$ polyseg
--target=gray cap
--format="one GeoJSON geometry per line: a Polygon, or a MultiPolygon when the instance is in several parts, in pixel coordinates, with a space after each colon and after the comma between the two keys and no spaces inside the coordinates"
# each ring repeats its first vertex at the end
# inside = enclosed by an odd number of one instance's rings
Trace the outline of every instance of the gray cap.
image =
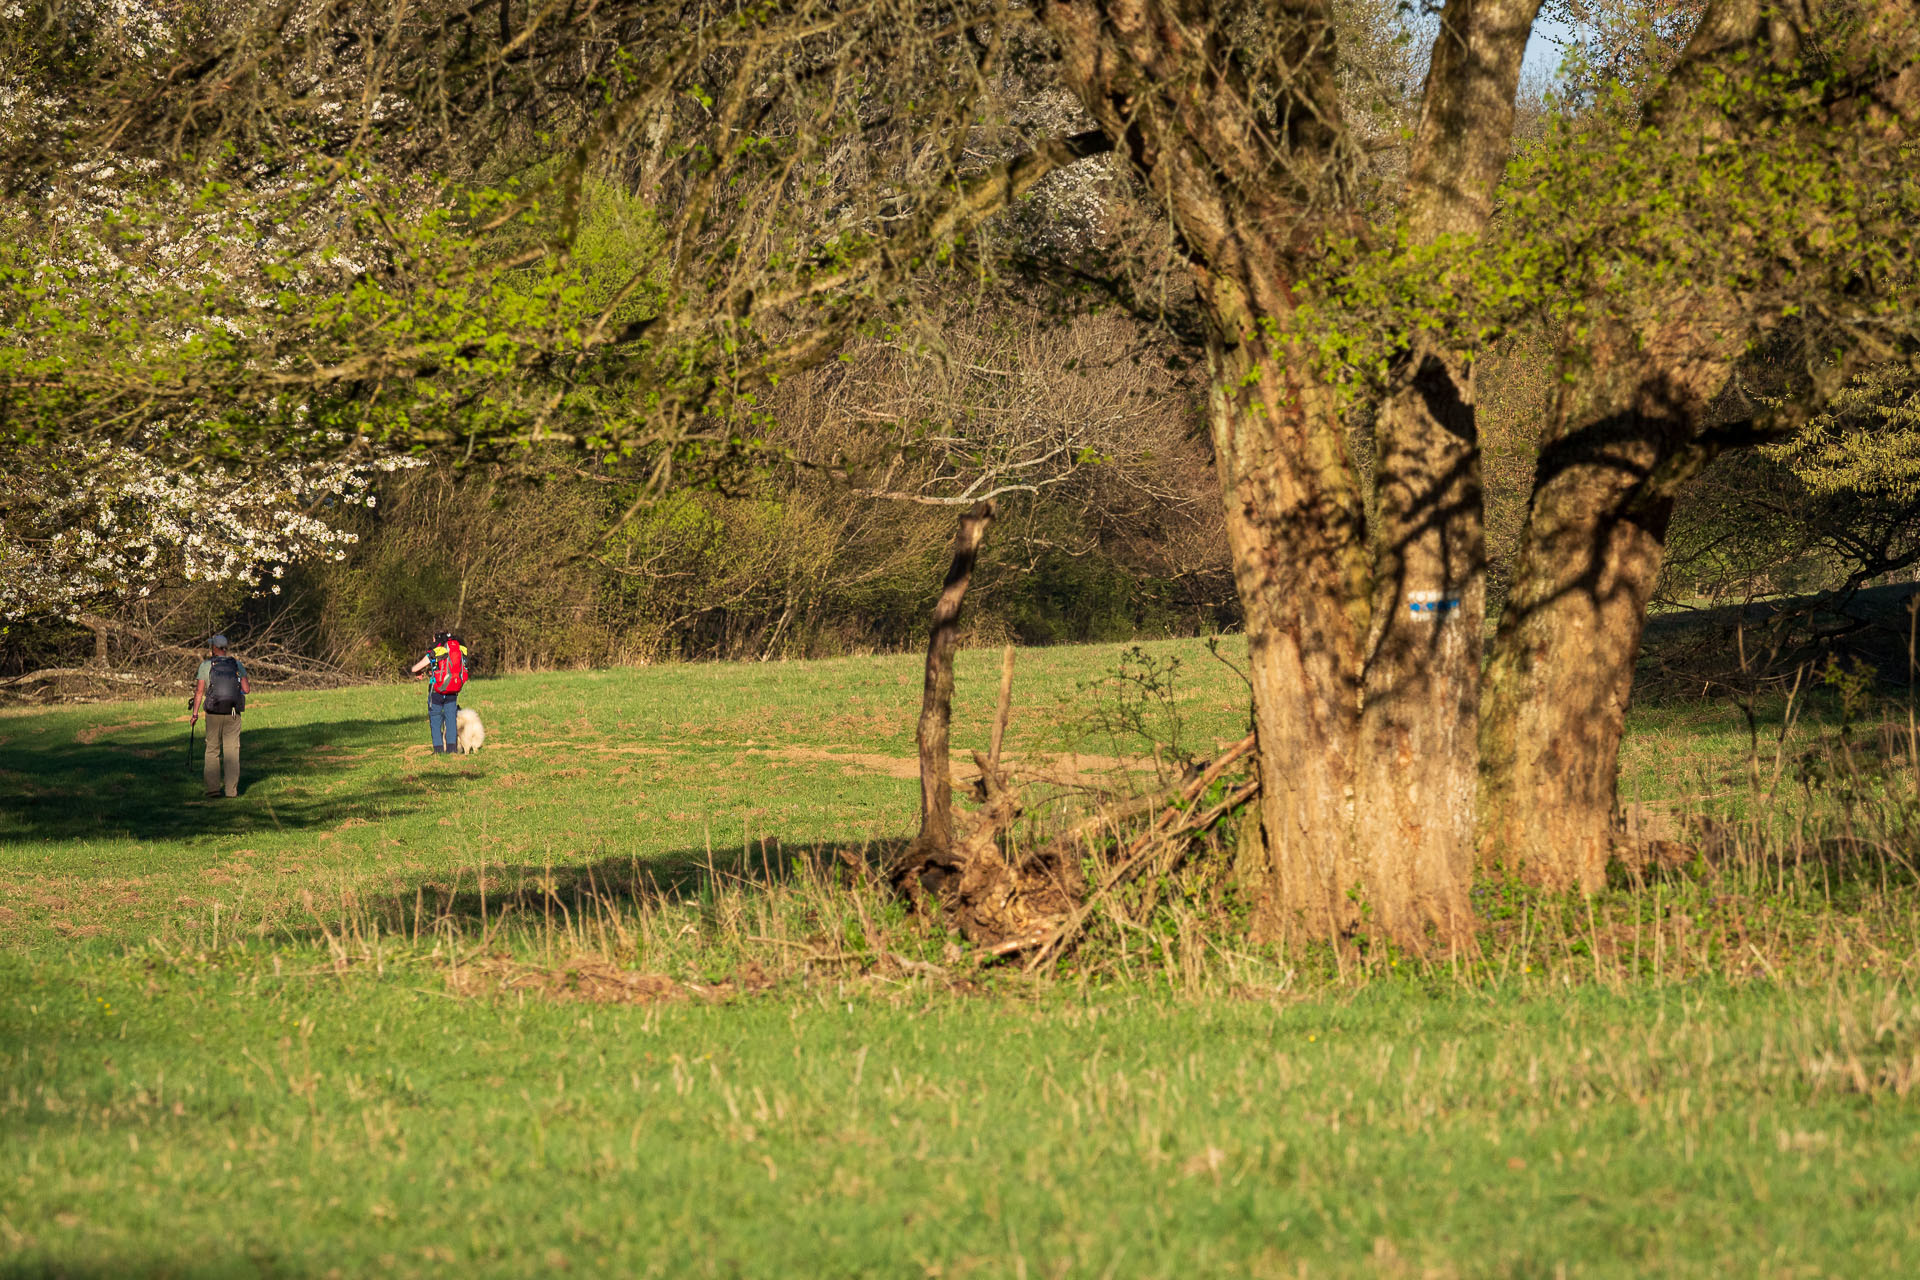
{"type": "Polygon", "coordinates": [[[219,634],[215,634],[210,637],[208,641],[209,646],[213,648],[227,648],[229,644],[228,639],[225,635],[219,634]]]}

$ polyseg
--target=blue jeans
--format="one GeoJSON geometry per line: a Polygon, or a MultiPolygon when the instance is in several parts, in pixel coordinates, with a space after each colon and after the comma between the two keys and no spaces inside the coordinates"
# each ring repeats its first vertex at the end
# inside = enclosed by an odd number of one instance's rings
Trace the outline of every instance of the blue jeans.
{"type": "Polygon", "coordinates": [[[430,692],[428,706],[431,742],[436,751],[453,750],[456,744],[456,720],[458,708],[457,694],[443,694],[430,692]]]}

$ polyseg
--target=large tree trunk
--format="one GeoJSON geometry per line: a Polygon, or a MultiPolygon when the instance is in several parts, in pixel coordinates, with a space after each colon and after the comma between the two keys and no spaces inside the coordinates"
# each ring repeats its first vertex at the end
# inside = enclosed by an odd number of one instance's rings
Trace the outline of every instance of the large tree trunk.
{"type": "MultiPolygon", "coordinates": [[[[1261,777],[1266,870],[1264,926],[1325,936],[1371,927],[1412,945],[1466,931],[1466,882],[1471,870],[1482,545],[1478,461],[1467,370],[1422,349],[1412,355],[1409,386],[1383,413],[1380,497],[1383,540],[1372,548],[1337,397],[1316,379],[1314,352],[1287,348],[1301,278],[1314,274],[1322,235],[1365,235],[1346,184],[1358,161],[1342,122],[1331,10],[1324,0],[1285,0],[1266,9],[1278,100],[1264,110],[1232,58],[1221,57],[1205,22],[1165,0],[1061,0],[1041,10],[1059,40],[1067,80],[1167,208],[1209,314],[1213,386],[1210,415],[1239,594],[1245,610],[1261,777]]],[[[1451,0],[1442,18],[1408,189],[1409,228],[1418,247],[1481,232],[1506,158],[1519,65],[1538,0],[1451,0]]]]}
{"type": "Polygon", "coordinates": [[[1337,417],[1323,392],[1297,384],[1289,368],[1256,343],[1214,344],[1211,353],[1210,417],[1238,591],[1245,610],[1253,704],[1262,782],[1261,808],[1267,863],[1259,929],[1266,935],[1299,931],[1322,937],[1348,932],[1356,921],[1352,893],[1360,879],[1351,844],[1361,641],[1365,633],[1367,572],[1364,556],[1364,513],[1337,417]]]}
{"type": "Polygon", "coordinates": [[[1565,370],[1541,447],[1521,553],[1488,664],[1480,718],[1482,767],[1481,848],[1487,861],[1544,889],[1592,891],[1603,884],[1617,819],[1617,760],[1648,603],[1659,577],[1675,487],[1663,475],[1676,456],[1695,447],[1711,402],[1726,384],[1738,351],[1738,326],[1704,327],[1695,321],[1663,327],[1596,324],[1579,364],[1565,370]]]}
{"type": "MultiPolygon", "coordinates": [[[[1702,281],[1662,296],[1593,300],[1577,331],[1568,333],[1560,387],[1543,439],[1519,561],[1488,664],[1481,708],[1481,850],[1488,862],[1543,889],[1592,891],[1602,886],[1616,826],[1618,757],[1646,609],[1659,575],[1675,488],[1662,474],[1682,452],[1695,450],[1708,405],[1725,384],[1735,359],[1759,330],[1744,297],[1702,281]]],[[[1792,28],[1775,26],[1765,0],[1711,0],[1681,59],[1647,109],[1644,124],[1679,147],[1704,151],[1741,144],[1719,72],[1728,65],[1789,60],[1798,53],[1792,28]]]]}
{"type": "Polygon", "coordinates": [[[1167,208],[1209,318],[1212,387],[1209,414],[1238,589],[1247,623],[1266,850],[1259,928],[1264,933],[1340,934],[1355,922],[1352,831],[1354,756],[1369,580],[1364,513],[1336,399],[1313,379],[1311,354],[1279,345],[1297,302],[1295,284],[1317,237],[1349,207],[1342,183],[1352,159],[1340,118],[1330,14],[1324,0],[1289,0],[1270,11],[1272,38],[1289,70],[1276,103],[1263,112],[1236,62],[1220,56],[1212,31],[1166,0],[1066,0],[1041,10],[1059,41],[1065,78],[1167,208]]]}
{"type": "MultiPolygon", "coordinates": [[[[1466,891],[1472,874],[1478,777],[1477,715],[1484,627],[1484,508],[1471,366],[1447,350],[1442,340],[1418,340],[1404,356],[1402,384],[1381,408],[1376,424],[1373,590],[1359,734],[1355,842],[1363,864],[1372,926],[1401,941],[1456,946],[1473,932],[1466,891]]],[[[1540,0],[1451,0],[1441,15],[1404,198],[1409,243],[1421,246],[1478,238],[1491,219],[1495,191],[1507,162],[1520,66],[1540,0]]]]}
{"type": "Polygon", "coordinates": [[[1562,393],[1554,430],[1543,445],[1517,571],[1501,617],[1486,680],[1480,723],[1484,786],[1481,802],[1482,852],[1493,864],[1543,889],[1593,891],[1602,885],[1615,823],[1617,758],[1647,603],[1657,580],[1671,501],[1637,505],[1640,484],[1690,433],[1690,424],[1673,415],[1640,412],[1630,370],[1608,380],[1593,375],[1562,393]]]}
{"type": "Polygon", "coordinates": [[[1371,923],[1395,939],[1454,945],[1473,931],[1466,892],[1472,872],[1478,761],[1474,719],[1478,703],[1484,610],[1484,533],[1479,450],[1468,372],[1435,354],[1420,355],[1412,392],[1387,403],[1376,426],[1375,572],[1360,731],[1355,842],[1364,866],[1371,923]]]}

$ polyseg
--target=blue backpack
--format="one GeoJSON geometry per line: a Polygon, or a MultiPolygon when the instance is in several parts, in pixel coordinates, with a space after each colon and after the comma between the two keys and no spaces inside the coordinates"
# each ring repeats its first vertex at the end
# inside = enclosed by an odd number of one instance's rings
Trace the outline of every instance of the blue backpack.
{"type": "Polygon", "coordinates": [[[245,710],[245,694],[242,690],[239,665],[236,659],[230,656],[211,659],[203,709],[209,714],[226,714],[245,710]]]}

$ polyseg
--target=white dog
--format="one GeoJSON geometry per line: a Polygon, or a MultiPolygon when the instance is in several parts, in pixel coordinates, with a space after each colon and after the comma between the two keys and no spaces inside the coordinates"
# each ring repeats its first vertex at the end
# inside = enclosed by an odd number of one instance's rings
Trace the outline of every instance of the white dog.
{"type": "Polygon", "coordinates": [[[470,754],[479,750],[485,743],[485,729],[477,712],[469,708],[461,708],[456,715],[456,750],[462,754],[470,754]]]}

